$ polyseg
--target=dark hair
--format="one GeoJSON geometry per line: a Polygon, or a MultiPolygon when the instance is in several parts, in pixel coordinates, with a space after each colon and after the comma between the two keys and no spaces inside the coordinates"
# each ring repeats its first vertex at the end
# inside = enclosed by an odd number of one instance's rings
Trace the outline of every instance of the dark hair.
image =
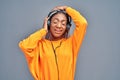
{"type": "Polygon", "coordinates": [[[67,19],[67,23],[66,30],[64,34],[64,38],[67,38],[68,36],[69,31],[71,26],[71,17],[67,14],[65,10],[60,10],[62,9],[58,10],[55,10],[51,11],[48,15],[49,18],[47,23],[48,27],[48,32],[46,36],[47,39],[49,39],[50,32],[49,29],[50,31],[50,26],[52,17],[59,13],[61,13],[65,15],[67,19]]]}

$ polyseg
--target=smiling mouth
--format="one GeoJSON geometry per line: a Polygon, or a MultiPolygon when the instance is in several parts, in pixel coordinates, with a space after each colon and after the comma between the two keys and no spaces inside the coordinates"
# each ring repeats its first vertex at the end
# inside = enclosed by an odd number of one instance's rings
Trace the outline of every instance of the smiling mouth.
{"type": "Polygon", "coordinates": [[[55,29],[55,33],[57,34],[61,34],[62,32],[62,30],[59,30],[55,29]]]}

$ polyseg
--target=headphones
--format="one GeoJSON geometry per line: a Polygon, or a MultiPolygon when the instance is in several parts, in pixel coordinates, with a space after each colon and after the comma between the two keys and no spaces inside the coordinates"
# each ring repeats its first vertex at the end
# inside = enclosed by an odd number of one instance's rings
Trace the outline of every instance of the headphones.
{"type": "Polygon", "coordinates": [[[51,11],[48,15],[49,18],[47,22],[48,28],[49,31],[50,29],[51,19],[54,15],[58,13],[62,13],[66,16],[67,20],[67,24],[66,28],[67,26],[66,30],[67,28],[68,32],[71,26],[71,17],[67,14],[65,10],[60,10],[62,9],[58,10],[55,10],[51,11]]]}

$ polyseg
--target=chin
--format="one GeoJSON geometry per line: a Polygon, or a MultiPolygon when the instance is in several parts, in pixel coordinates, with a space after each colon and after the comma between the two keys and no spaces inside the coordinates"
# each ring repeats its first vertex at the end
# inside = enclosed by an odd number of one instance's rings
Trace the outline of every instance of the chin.
{"type": "Polygon", "coordinates": [[[61,35],[54,35],[54,39],[60,39],[64,37],[61,35]]]}

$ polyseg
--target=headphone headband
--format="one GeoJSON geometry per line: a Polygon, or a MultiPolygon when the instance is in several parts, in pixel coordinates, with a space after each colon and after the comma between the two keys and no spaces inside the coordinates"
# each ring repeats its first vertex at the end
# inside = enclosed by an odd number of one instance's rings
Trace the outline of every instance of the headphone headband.
{"type": "Polygon", "coordinates": [[[58,9],[60,10],[55,10],[51,11],[48,15],[48,17],[50,17],[59,12],[61,12],[65,14],[67,14],[64,10],[58,9]]]}

